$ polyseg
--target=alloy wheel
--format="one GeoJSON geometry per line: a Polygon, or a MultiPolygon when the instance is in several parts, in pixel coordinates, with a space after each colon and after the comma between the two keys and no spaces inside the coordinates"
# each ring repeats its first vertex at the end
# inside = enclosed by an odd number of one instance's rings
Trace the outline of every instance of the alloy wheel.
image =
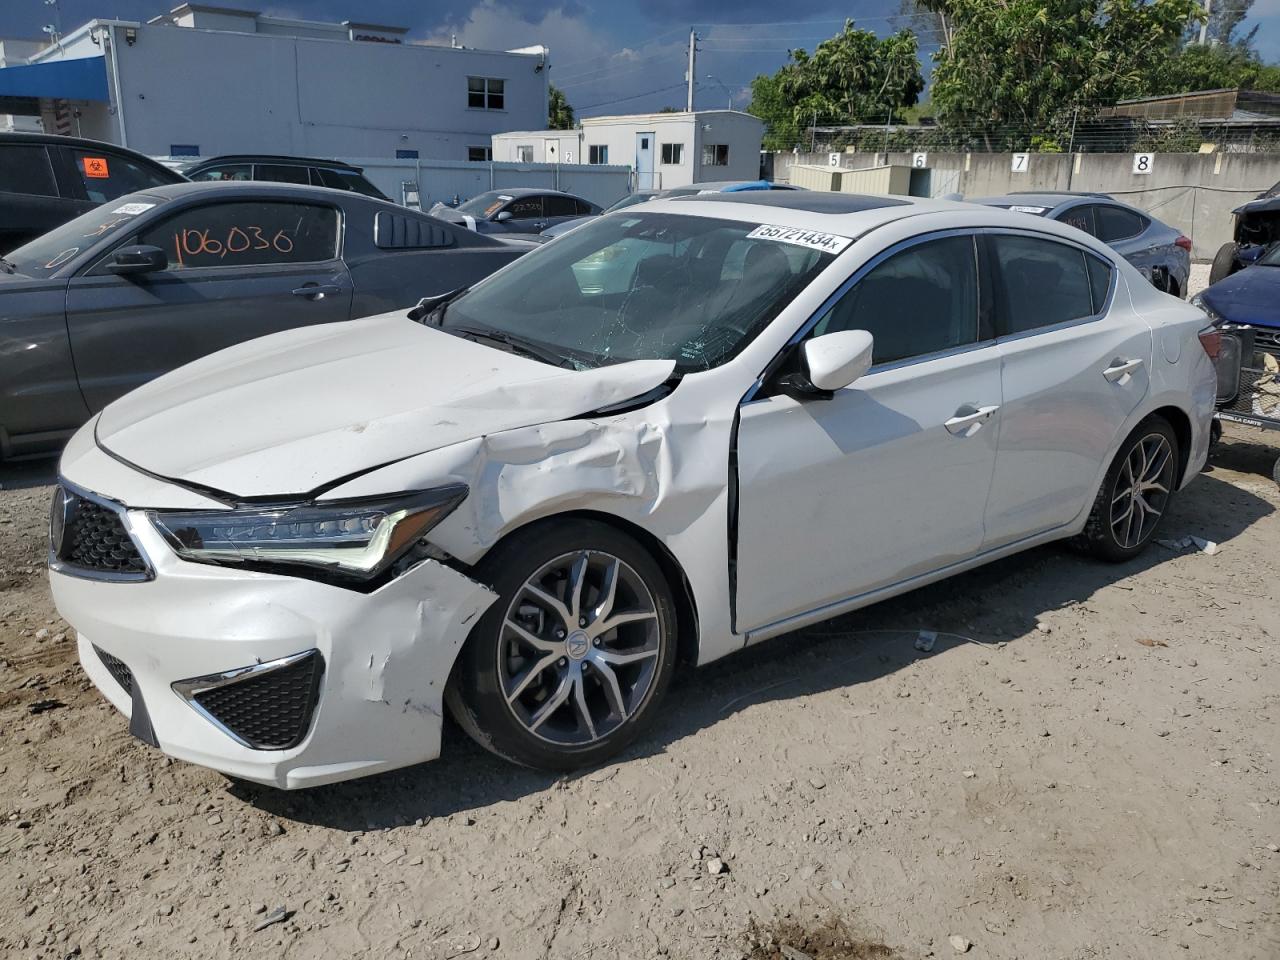
{"type": "Polygon", "coordinates": [[[1126,456],[1117,478],[1111,503],[1110,525],[1114,539],[1120,547],[1127,549],[1140,545],[1150,536],[1167,506],[1173,482],[1174,461],[1172,448],[1167,438],[1160,433],[1152,433],[1135,442],[1126,456]]]}
{"type": "Polygon", "coordinates": [[[655,599],[648,586],[630,565],[605,551],[581,550],[552,559],[526,580],[511,602],[500,628],[497,655],[502,694],[514,717],[532,734],[553,744],[576,747],[591,744],[609,736],[638,711],[654,688],[663,640],[655,599]]]}

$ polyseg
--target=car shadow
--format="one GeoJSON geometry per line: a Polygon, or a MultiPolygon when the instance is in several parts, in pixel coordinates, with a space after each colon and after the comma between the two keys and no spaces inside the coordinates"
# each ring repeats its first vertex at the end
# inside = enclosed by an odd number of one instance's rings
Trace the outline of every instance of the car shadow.
{"type": "Polygon", "coordinates": [[[58,460],[54,455],[46,458],[0,462],[0,489],[7,490],[26,489],[49,485],[56,483],[58,460]]]}
{"type": "MultiPolygon", "coordinates": [[[[963,644],[993,645],[1013,642],[1033,631],[1041,614],[1089,599],[1095,592],[1176,557],[1176,552],[1154,544],[1140,556],[1122,564],[1103,564],[1061,545],[1049,545],[1007,558],[842,617],[767,641],[705,667],[678,673],[656,723],[640,740],[610,762],[610,766],[663,752],[667,746],[719,723],[733,722],[734,714],[750,706],[773,700],[788,700],[876,681],[924,658],[940,656],[963,644]],[[923,629],[938,633],[932,652],[917,651],[915,642],[923,629]]],[[[511,765],[473,744],[459,728],[448,723],[440,760],[360,780],[291,793],[239,782],[228,788],[234,795],[275,816],[350,831],[381,830],[485,808],[548,789],[562,777],[511,765]]],[[[1208,473],[1201,476],[1173,502],[1161,538],[1195,536],[1224,545],[1275,509],[1268,501],[1208,473]]],[[[1231,449],[1221,455],[1236,469],[1254,453],[1231,449]]],[[[581,771],[566,778],[601,777],[601,772],[581,771]]]]}

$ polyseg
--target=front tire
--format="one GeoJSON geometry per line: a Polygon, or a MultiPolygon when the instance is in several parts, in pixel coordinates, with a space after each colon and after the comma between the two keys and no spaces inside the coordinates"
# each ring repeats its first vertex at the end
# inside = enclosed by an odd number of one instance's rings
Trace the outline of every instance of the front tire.
{"type": "Polygon", "coordinates": [[[1227,242],[1222,245],[1213,260],[1209,276],[1209,284],[1212,285],[1236,272],[1237,243],[1233,242],[1227,242]]]}
{"type": "Polygon", "coordinates": [[[1168,421],[1156,414],[1144,420],[1125,440],[1104,479],[1083,532],[1077,537],[1077,544],[1093,555],[1112,562],[1123,562],[1139,555],[1152,539],[1169,506],[1177,480],[1179,457],[1177,436],[1168,421]]]}
{"type": "Polygon", "coordinates": [[[566,771],[598,764],[633,741],[652,720],[670,682],[676,659],[676,610],[670,587],[655,559],[632,537],[606,524],[583,519],[548,520],[529,526],[495,548],[483,563],[478,578],[491,584],[499,596],[477,623],[460,654],[445,696],[451,711],[464,730],[482,746],[515,763],[548,770],[566,771]]]}

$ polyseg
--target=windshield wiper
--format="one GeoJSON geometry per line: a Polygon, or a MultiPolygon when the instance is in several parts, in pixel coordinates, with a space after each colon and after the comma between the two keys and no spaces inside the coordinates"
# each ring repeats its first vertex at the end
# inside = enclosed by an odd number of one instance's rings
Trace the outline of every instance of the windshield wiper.
{"type": "Polygon", "coordinates": [[[496,330],[464,326],[453,326],[442,329],[457,335],[478,340],[485,340],[508,347],[511,351],[545,363],[569,369],[577,369],[577,365],[569,358],[519,336],[496,330]]]}

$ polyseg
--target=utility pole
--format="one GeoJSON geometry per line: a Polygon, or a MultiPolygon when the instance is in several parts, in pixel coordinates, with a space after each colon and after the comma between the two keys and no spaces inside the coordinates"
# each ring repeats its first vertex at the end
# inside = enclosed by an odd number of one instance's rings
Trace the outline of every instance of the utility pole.
{"type": "Polygon", "coordinates": [[[696,45],[698,36],[692,27],[689,34],[687,74],[687,111],[691,113],[694,111],[694,95],[696,79],[696,57],[697,49],[696,45]]]}
{"type": "Polygon", "coordinates": [[[1199,36],[1199,44],[1203,46],[1207,41],[1207,32],[1212,0],[1205,0],[1204,7],[1205,17],[1205,21],[1201,24],[1199,36]]]}

